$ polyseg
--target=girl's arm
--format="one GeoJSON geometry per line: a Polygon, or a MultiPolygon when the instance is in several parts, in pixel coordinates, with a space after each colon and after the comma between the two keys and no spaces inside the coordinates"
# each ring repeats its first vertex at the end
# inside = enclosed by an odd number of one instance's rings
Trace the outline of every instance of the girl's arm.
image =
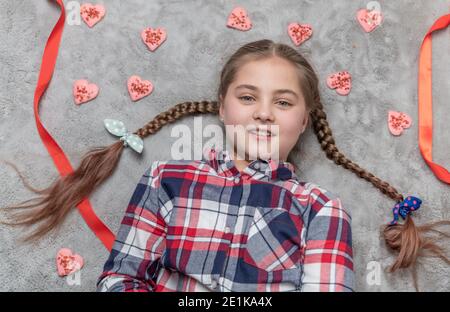
{"type": "Polygon", "coordinates": [[[312,207],[312,211],[313,215],[308,227],[308,231],[306,235],[306,243],[304,263],[304,269],[302,281],[302,291],[354,291],[354,280],[351,223],[351,217],[343,208],[339,198],[335,197],[321,206],[318,211],[314,211],[314,206],[317,206],[317,201],[312,207]]]}
{"type": "Polygon", "coordinates": [[[104,266],[104,270],[97,282],[97,291],[153,291],[156,285],[156,280],[161,267],[159,260],[165,248],[166,226],[165,218],[168,212],[165,206],[170,200],[160,184],[158,161],[155,161],[149,170],[144,173],[135,190],[130,201],[116,237],[112,250],[104,266]]]}

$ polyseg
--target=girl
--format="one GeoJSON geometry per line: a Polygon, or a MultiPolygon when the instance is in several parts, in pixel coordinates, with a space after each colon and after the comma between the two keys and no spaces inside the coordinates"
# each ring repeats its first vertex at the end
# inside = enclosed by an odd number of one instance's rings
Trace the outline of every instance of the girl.
{"type": "MultiPolygon", "coordinates": [[[[142,138],[155,133],[164,125],[186,116],[207,113],[217,114],[225,125],[242,125],[247,130],[241,133],[250,143],[248,147],[235,144],[230,150],[210,148],[206,150],[201,160],[155,161],[143,175],[132,196],[119,230],[112,251],[97,282],[97,291],[354,291],[352,248],[351,218],[337,195],[311,182],[300,181],[294,171],[293,158],[300,137],[310,122],[327,157],[370,182],[382,192],[398,203],[404,203],[407,199],[394,188],[349,160],[337,149],[319,96],[318,78],[310,64],[292,47],[267,40],[262,40],[245,44],[233,54],[222,70],[217,101],[188,102],[180,104],[158,115],[135,134],[142,138]],[[259,151],[256,143],[262,140],[278,142],[278,157],[254,158],[259,151]]],[[[86,154],[77,170],[65,179],[60,179],[47,189],[40,191],[40,202],[22,207],[32,207],[39,210],[25,212],[16,216],[15,224],[27,225],[42,222],[30,238],[39,238],[61,223],[72,208],[112,174],[124,147],[124,142],[119,141],[108,147],[95,149],[86,154]]],[[[413,266],[422,249],[449,261],[442,253],[442,249],[423,235],[446,220],[417,228],[408,213],[404,223],[394,223],[384,227],[383,234],[388,246],[399,253],[390,271],[413,266]]]]}

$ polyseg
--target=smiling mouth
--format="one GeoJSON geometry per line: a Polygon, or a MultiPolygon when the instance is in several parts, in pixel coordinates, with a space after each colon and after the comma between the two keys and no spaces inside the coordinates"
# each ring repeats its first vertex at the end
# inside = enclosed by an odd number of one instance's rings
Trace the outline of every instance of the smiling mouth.
{"type": "Polygon", "coordinates": [[[276,135],[269,130],[264,129],[253,129],[248,131],[250,135],[254,136],[255,137],[260,140],[269,140],[276,135]]]}

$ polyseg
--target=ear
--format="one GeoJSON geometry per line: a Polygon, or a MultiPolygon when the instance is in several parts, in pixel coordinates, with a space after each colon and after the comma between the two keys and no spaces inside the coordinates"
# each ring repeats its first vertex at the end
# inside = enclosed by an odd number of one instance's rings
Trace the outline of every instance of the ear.
{"type": "Polygon", "coordinates": [[[305,115],[305,116],[303,120],[302,129],[301,133],[303,133],[305,131],[308,124],[309,118],[309,113],[308,113],[306,114],[305,115]]]}

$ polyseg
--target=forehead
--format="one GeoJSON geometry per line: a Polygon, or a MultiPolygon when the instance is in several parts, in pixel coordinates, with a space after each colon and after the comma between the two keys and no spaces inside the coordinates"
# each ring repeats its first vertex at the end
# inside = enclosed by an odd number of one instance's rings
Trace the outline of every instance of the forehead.
{"type": "Polygon", "coordinates": [[[247,61],[240,66],[232,83],[231,87],[235,89],[238,87],[242,89],[246,86],[253,86],[252,90],[260,92],[264,91],[269,91],[275,93],[280,93],[280,91],[292,90],[299,95],[302,95],[300,85],[299,72],[296,66],[290,62],[279,57],[272,57],[267,59],[247,61]]]}

